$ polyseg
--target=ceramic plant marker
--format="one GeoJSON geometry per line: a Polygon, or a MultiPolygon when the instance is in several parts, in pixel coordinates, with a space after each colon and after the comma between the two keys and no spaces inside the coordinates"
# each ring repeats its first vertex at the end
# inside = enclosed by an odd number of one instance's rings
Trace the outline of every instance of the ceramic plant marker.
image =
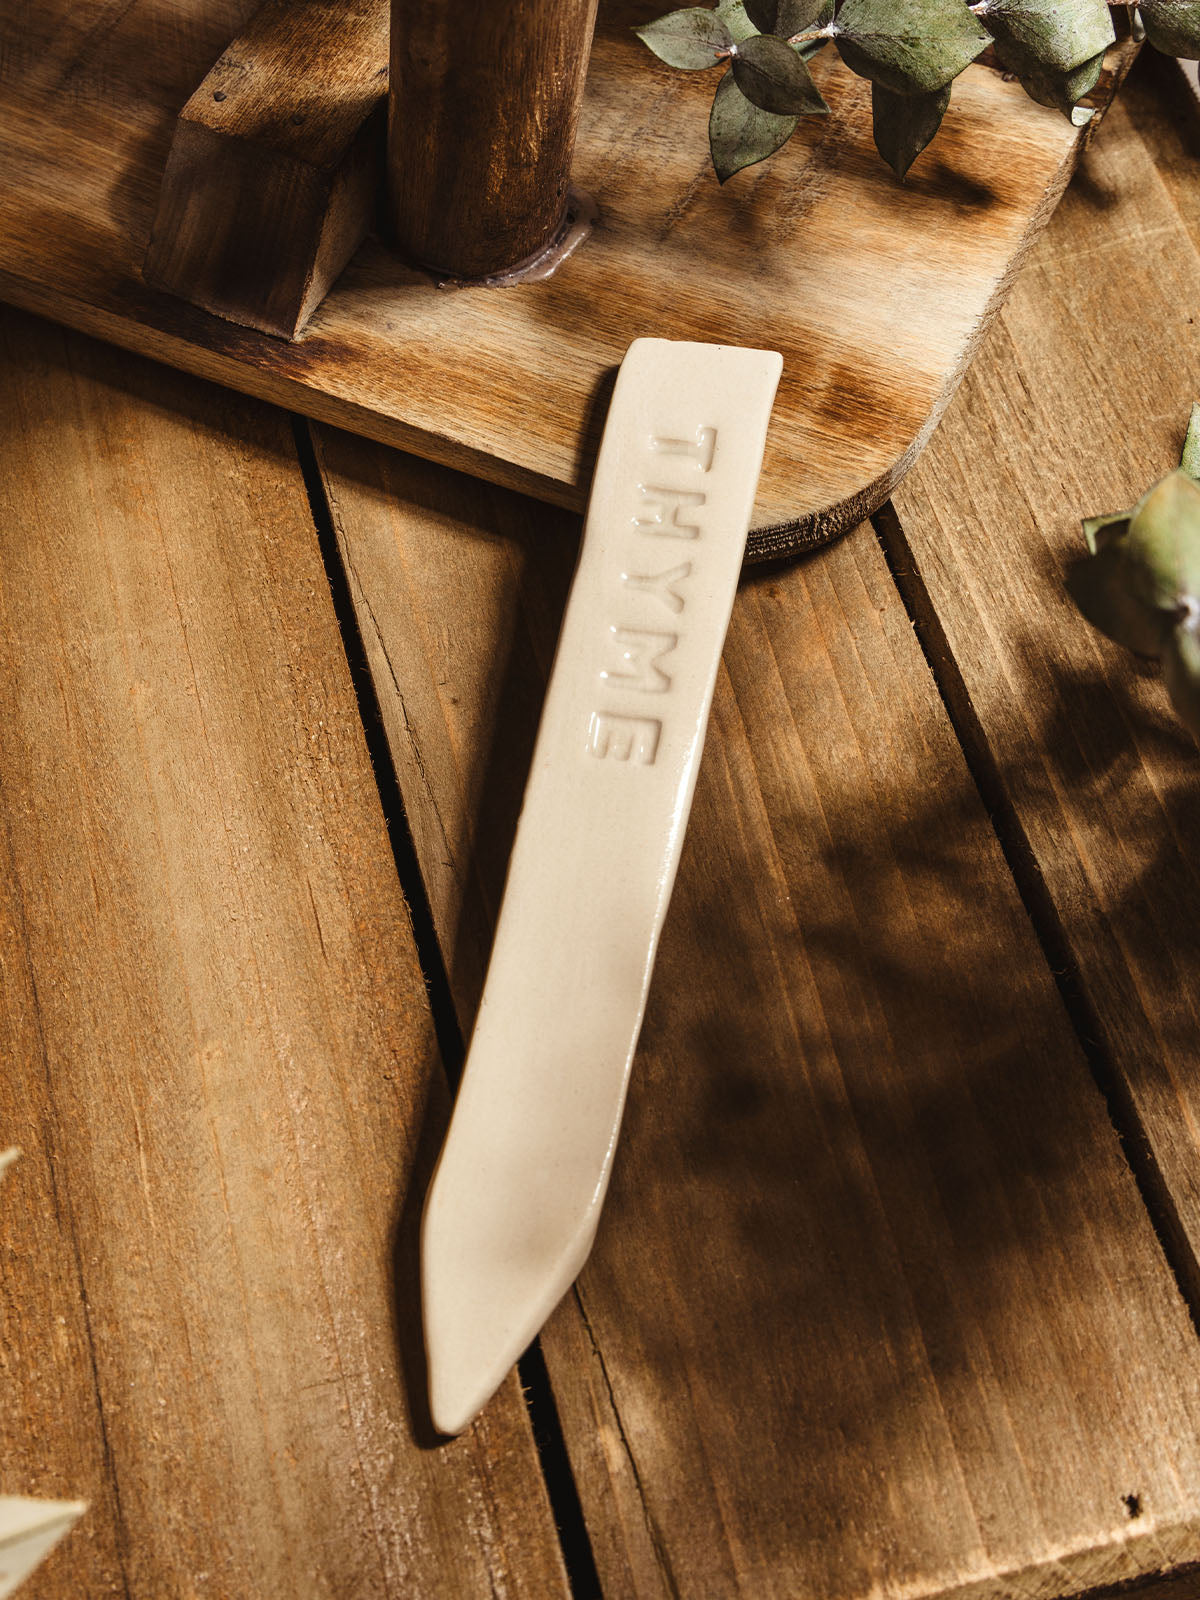
{"type": "Polygon", "coordinates": [[[14,1496],[0,1496],[0,1600],[6,1600],[72,1527],[87,1508],[85,1503],[43,1500],[14,1496]]]}
{"type": "Polygon", "coordinates": [[[673,885],[782,362],[772,351],[641,338],[632,344],[620,369],[596,468],[580,555],[561,631],[511,859],[486,982],[453,1117],[427,1199],[422,1226],[422,1290],[432,1418],[440,1432],[458,1434],[485,1404],[576,1276],[589,1252],[606,1189],[659,934],[673,885]]]}
{"type": "MultiPolygon", "coordinates": [[[[0,1496],[0,1600],[6,1600],[70,1529],[87,1508],[86,1503],[43,1500],[18,1496],[0,1496]]],[[[0,1178],[20,1155],[21,1151],[13,1146],[0,1151],[0,1178]]]]}

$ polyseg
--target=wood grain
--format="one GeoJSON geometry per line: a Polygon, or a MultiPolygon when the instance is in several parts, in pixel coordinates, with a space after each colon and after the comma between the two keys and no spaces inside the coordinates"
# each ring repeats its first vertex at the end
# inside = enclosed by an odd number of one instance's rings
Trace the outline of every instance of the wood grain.
{"type": "Polygon", "coordinates": [[[389,12],[385,0],[267,0],[195,89],[176,120],[143,271],[146,282],[238,324],[290,339],[299,334],[375,221],[377,192],[382,182],[389,12]]]}
{"type": "Polygon", "coordinates": [[[521,0],[502,7],[480,0],[447,8],[436,0],[393,0],[387,160],[388,236],[405,258],[454,277],[470,278],[502,273],[547,250],[565,221],[571,167],[598,0],[521,0]]]}
{"type": "Polygon", "coordinates": [[[786,364],[756,512],[755,554],[778,553],[852,525],[882,500],[920,450],[1030,241],[1051,212],[1074,161],[1079,137],[1069,124],[982,65],[962,75],[940,137],[900,186],[872,148],[868,87],[826,51],[813,67],[833,115],[807,120],[780,156],[720,187],[712,174],[705,135],[714,75],[674,71],[657,64],[630,28],[654,15],[658,0],[614,0],[601,11],[581,118],[573,181],[597,199],[601,219],[593,235],[548,283],[444,292],[374,243],[365,244],[295,345],[239,328],[149,289],[139,276],[175,116],[215,57],[245,22],[249,7],[234,0],[145,0],[118,13],[98,0],[51,0],[31,24],[28,5],[1,0],[5,71],[0,83],[0,297],[222,382],[551,501],[582,507],[613,370],[635,336],[697,337],[781,350],[786,364]]]}
{"type": "MultiPolygon", "coordinates": [[[[875,539],[865,529],[806,564],[746,582],[736,606],[684,857],[656,973],[610,1197],[594,1256],[542,1339],[606,1594],[625,1596],[815,1600],[991,1600],[1071,1594],[1194,1559],[1200,1537],[1200,1351],[875,539]]],[[[578,528],[567,516],[324,429],[319,441],[334,518],[461,1018],[469,1026],[578,528]]]]}
{"type": "Polygon", "coordinates": [[[515,1381],[473,1435],[436,1452],[405,1388],[422,1389],[409,1193],[420,1199],[446,1110],[431,1021],[290,432],[284,418],[8,312],[0,323],[0,772],[0,1129],[27,1153],[7,1177],[0,1209],[0,1490],[87,1497],[93,1509],[28,1593],[171,1597],[564,1595],[565,1579],[525,1410],[515,1381]]]}
{"type": "Polygon", "coordinates": [[[1115,113],[989,343],[986,360],[946,419],[933,452],[896,502],[919,607],[932,609],[979,754],[1010,809],[1017,842],[1050,903],[1047,914],[1077,973],[1092,1028],[1141,1138],[1148,1142],[1193,1291],[1200,1295],[1200,1162],[1198,1158],[1200,999],[1200,948],[1195,911],[1200,829],[1195,803],[1197,747],[1171,714],[1158,671],[1112,645],[1083,622],[1067,597],[1063,577],[1084,549],[1078,518],[1132,503],[1153,480],[1176,464],[1200,366],[1200,259],[1193,217],[1200,187],[1181,150],[1198,144],[1174,119],[1164,62],[1135,82],[1129,104],[1115,113]]]}

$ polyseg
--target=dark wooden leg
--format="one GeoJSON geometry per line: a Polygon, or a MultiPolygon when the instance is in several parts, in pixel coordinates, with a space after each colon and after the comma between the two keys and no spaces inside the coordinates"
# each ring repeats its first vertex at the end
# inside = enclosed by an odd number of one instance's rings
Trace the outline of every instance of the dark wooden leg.
{"type": "Polygon", "coordinates": [[[569,170],[596,12],[596,0],[522,0],[501,6],[494,0],[392,0],[391,69],[388,150],[388,222],[393,244],[412,261],[460,278],[501,273],[545,251],[564,221],[569,170]]]}

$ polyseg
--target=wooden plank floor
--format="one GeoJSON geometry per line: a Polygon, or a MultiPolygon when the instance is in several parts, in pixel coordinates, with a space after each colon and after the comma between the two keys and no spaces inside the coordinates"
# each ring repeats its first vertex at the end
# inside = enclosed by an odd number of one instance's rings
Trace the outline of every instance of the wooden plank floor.
{"type": "MultiPolygon", "coordinates": [[[[1054,1595],[1134,1576],[1200,1548],[1200,1372],[1195,1337],[872,532],[866,529],[804,566],[746,583],[737,603],[683,863],[657,971],[608,1208],[594,1257],[543,1344],[606,1594],[699,1596],[1054,1595]]],[[[526,506],[345,436],[323,436],[322,455],[367,643],[464,1023],[477,1000],[483,918],[494,902],[570,560],[564,528],[526,506]]]]}
{"type": "Polygon", "coordinates": [[[1124,506],[1176,463],[1191,402],[1200,392],[1200,173],[1194,171],[1197,120],[1165,63],[1145,60],[1095,147],[934,445],[895,499],[897,518],[889,534],[911,603],[947,669],[941,676],[976,763],[1001,798],[1012,847],[1046,910],[1056,948],[1076,981],[1082,1022],[1146,1152],[1147,1170],[1193,1293],[1200,1292],[1200,924],[1195,913],[1200,845],[1196,746],[1170,712],[1159,673],[1080,623],[1062,580],[1082,551],[1078,514],[1124,506]]]}
{"type": "Polygon", "coordinates": [[[30,1595],[591,1595],[707,1600],[1049,1600],[1130,1582],[1194,1597],[1200,1550],[1200,1345],[1180,1285],[1197,1305],[1195,1094],[1194,746],[1167,717],[1158,682],[1087,631],[1062,596],[1079,513],[1124,504],[1176,453],[1194,376],[1198,225],[1180,135],[1149,71],[1110,120],[894,514],[802,564],[754,575],[740,590],[606,1215],[592,1259],[540,1342],[551,1390],[532,1393],[537,1440],[515,1381],[462,1442],[430,1451],[408,1384],[420,1378],[407,1243],[445,1106],[424,975],[445,1041],[469,1029],[578,529],[571,517],[325,428],[293,441],[281,416],[6,313],[0,325],[0,709],[0,1055],[0,1139],[28,1152],[0,1192],[0,1491],[87,1495],[93,1506],[30,1595]],[[353,664],[360,649],[372,687],[356,705],[322,565],[322,539],[353,664]],[[421,872],[401,895],[375,780],[421,872]]]}
{"type": "Polygon", "coordinates": [[[93,1509],[28,1591],[30,1596],[415,1597],[565,1594],[565,1579],[526,1412],[514,1381],[473,1434],[436,1453],[407,1399],[403,1367],[420,1367],[405,1192],[423,1182],[446,1103],[431,1020],[286,417],[5,311],[0,322],[0,774],[0,1129],[26,1153],[7,1177],[0,1209],[0,1491],[88,1498],[93,1509]]]}

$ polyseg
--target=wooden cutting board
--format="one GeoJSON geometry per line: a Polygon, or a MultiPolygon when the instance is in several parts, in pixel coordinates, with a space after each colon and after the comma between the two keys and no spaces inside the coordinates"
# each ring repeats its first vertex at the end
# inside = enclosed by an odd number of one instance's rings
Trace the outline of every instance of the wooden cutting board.
{"type": "MultiPolygon", "coordinates": [[[[6,179],[0,203],[0,298],[244,391],[565,507],[582,506],[613,372],[630,340],[641,335],[728,341],[781,350],[785,367],[754,518],[752,555],[779,555],[849,527],[884,499],[927,439],[1026,249],[1052,210],[1072,169],[1082,136],[988,66],[975,65],[959,80],[942,133],[901,186],[872,149],[868,87],[825,51],[814,70],[833,115],[805,123],[781,156],[719,187],[709,167],[705,124],[716,75],[674,72],[659,66],[629,30],[663,9],[662,0],[605,6],[595,44],[574,177],[599,203],[596,235],[549,282],[502,289],[441,290],[369,239],[297,343],[238,328],[143,284],[140,274],[175,113],[254,7],[242,0],[151,0],[115,10],[100,0],[49,0],[37,7],[0,0],[0,150],[6,179]]],[[[1114,52],[1105,92],[1119,79],[1129,49],[1114,52]]]]}

